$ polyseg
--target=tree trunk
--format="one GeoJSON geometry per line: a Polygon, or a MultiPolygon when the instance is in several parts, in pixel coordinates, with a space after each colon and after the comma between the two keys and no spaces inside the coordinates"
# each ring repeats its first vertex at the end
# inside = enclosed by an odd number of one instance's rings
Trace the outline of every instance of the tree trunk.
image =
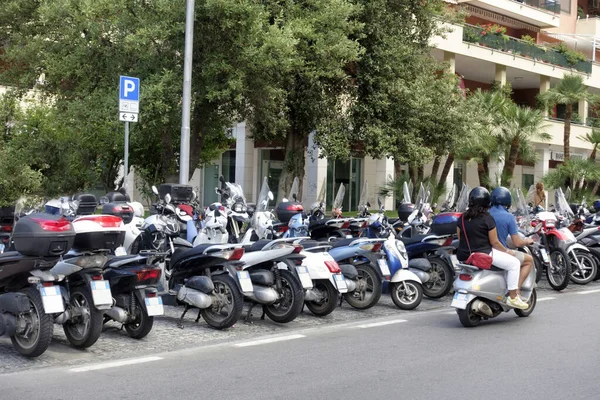
{"type": "Polygon", "coordinates": [[[394,165],[395,177],[398,178],[401,176],[402,176],[402,166],[403,164],[395,159],[394,160],[394,165]]]}
{"type": "Polygon", "coordinates": [[[570,142],[571,124],[573,105],[568,103],[566,106],[566,110],[564,124],[564,161],[570,160],[570,142]]]}
{"type": "Polygon", "coordinates": [[[455,157],[454,153],[449,153],[446,160],[440,176],[440,178],[437,185],[439,190],[441,190],[445,188],[445,183],[455,158],[455,157]]]}
{"type": "Polygon", "coordinates": [[[432,171],[430,176],[432,180],[436,185],[437,183],[437,176],[439,169],[441,161],[441,155],[440,157],[439,155],[434,158],[433,166],[432,167],[432,171]]]}
{"type": "Polygon", "coordinates": [[[424,178],[424,165],[419,165],[417,168],[417,178],[419,182],[422,182],[424,178]]]}
{"type": "Polygon", "coordinates": [[[513,176],[514,170],[518,156],[519,149],[520,145],[518,136],[512,140],[510,147],[508,157],[504,165],[502,176],[502,186],[509,187],[513,176]]]}
{"type": "Polygon", "coordinates": [[[596,181],[592,191],[592,197],[593,199],[596,195],[596,194],[600,188],[600,181],[596,181]]]}
{"type": "Polygon", "coordinates": [[[485,168],[484,170],[483,162],[478,162],[477,165],[477,170],[479,181],[479,185],[488,188],[489,179],[489,175],[485,173],[485,168]]]}
{"type": "Polygon", "coordinates": [[[484,155],[482,159],[482,163],[484,171],[484,172],[488,178],[488,186],[490,177],[489,179],[490,174],[489,165],[490,158],[489,155],[484,155]]]}
{"type": "MultiPolygon", "coordinates": [[[[287,135],[286,142],[284,165],[278,186],[278,197],[275,204],[281,201],[283,197],[287,196],[292,184],[294,178],[298,176],[299,182],[299,188],[298,199],[302,200],[303,182],[305,171],[305,143],[306,135],[290,130],[287,135]]],[[[326,199],[330,204],[333,199],[326,199]]],[[[333,193],[334,198],[336,193],[333,193]]]]}
{"type": "Polygon", "coordinates": [[[589,157],[590,162],[591,161],[595,161],[596,159],[596,155],[598,144],[594,144],[593,149],[589,157]]]}

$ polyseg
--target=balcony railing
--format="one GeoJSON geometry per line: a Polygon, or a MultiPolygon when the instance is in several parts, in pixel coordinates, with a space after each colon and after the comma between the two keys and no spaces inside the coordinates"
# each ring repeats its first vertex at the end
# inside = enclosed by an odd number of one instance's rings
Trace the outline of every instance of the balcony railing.
{"type": "Polygon", "coordinates": [[[507,36],[487,33],[482,36],[483,28],[465,24],[463,31],[463,41],[471,43],[475,43],[509,53],[518,55],[538,61],[568,68],[572,68],[578,71],[591,74],[592,70],[592,63],[589,61],[570,62],[565,55],[549,47],[542,47],[532,43],[507,36]]]}
{"type": "Polygon", "coordinates": [[[561,2],[554,0],[512,0],[514,1],[534,7],[549,11],[558,14],[561,10],[561,2]]]}

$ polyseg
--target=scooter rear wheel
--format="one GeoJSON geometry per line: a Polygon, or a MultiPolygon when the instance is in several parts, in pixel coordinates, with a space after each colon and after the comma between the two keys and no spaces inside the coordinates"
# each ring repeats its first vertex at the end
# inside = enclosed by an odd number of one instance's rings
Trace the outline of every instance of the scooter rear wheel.
{"type": "Polygon", "coordinates": [[[212,275],[212,279],[214,286],[214,296],[218,297],[221,302],[219,304],[213,303],[212,307],[206,308],[201,310],[201,314],[207,324],[216,329],[225,329],[234,325],[241,315],[243,307],[243,297],[239,290],[233,278],[226,274],[212,275]]]}
{"type": "Polygon", "coordinates": [[[314,282],[314,287],[323,293],[324,297],[320,302],[313,301],[309,301],[305,302],[307,308],[314,314],[318,316],[325,316],[331,313],[337,306],[339,299],[340,294],[330,281],[326,280],[318,280],[314,282]]]}
{"type": "Polygon", "coordinates": [[[52,341],[54,320],[51,314],[45,314],[41,296],[37,289],[29,287],[20,291],[29,297],[30,307],[30,313],[22,316],[21,318],[28,318],[31,328],[27,337],[17,334],[11,337],[11,342],[20,354],[29,357],[38,357],[46,351],[52,341]]]}
{"type": "Polygon", "coordinates": [[[364,286],[364,290],[361,292],[356,291],[344,294],[345,300],[353,307],[357,309],[367,309],[372,307],[378,302],[381,297],[382,291],[382,284],[378,274],[372,266],[368,264],[362,264],[356,266],[358,273],[358,280],[360,285],[364,286]]]}
{"type": "Polygon", "coordinates": [[[482,317],[476,314],[472,311],[471,306],[473,302],[470,302],[465,309],[456,309],[457,314],[462,325],[468,328],[477,326],[482,321],[482,317]]]}
{"type": "Polygon", "coordinates": [[[293,321],[298,316],[302,310],[304,301],[304,291],[298,279],[290,272],[286,270],[280,270],[279,273],[281,278],[282,288],[282,296],[276,303],[264,306],[264,310],[266,315],[275,322],[281,323],[285,323],[293,321]]]}
{"type": "Polygon", "coordinates": [[[87,286],[82,285],[72,288],[70,296],[70,307],[79,309],[81,314],[73,317],[63,325],[65,335],[70,343],[77,348],[87,348],[95,344],[101,334],[103,325],[103,312],[99,310],[95,307],[91,291],[87,286]]]}
{"type": "Polygon", "coordinates": [[[454,276],[454,270],[451,265],[450,265],[440,257],[432,257],[428,259],[431,265],[431,269],[427,271],[430,275],[431,279],[423,284],[423,289],[424,295],[430,298],[434,298],[434,299],[443,297],[449,293],[452,287],[454,276]]]}

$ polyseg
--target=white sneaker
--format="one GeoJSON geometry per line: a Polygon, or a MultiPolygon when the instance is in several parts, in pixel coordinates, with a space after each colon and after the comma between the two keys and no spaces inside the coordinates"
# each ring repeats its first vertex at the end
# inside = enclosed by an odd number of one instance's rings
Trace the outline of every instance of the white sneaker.
{"type": "Polygon", "coordinates": [[[530,307],[527,303],[523,302],[519,296],[518,296],[513,299],[509,297],[508,296],[505,303],[510,306],[516,308],[522,309],[524,310],[530,307]]]}

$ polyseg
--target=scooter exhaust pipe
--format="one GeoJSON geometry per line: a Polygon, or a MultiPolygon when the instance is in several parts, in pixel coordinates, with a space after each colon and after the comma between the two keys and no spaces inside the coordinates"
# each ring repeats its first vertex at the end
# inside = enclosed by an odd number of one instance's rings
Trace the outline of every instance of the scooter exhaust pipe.
{"type": "Polygon", "coordinates": [[[357,286],[356,282],[352,280],[348,279],[345,279],[348,290],[348,292],[352,292],[356,290],[357,286]]]}
{"type": "Polygon", "coordinates": [[[475,300],[472,305],[471,308],[474,313],[484,317],[493,317],[493,312],[489,305],[484,302],[480,300],[475,300]]]}
{"type": "Polygon", "coordinates": [[[279,297],[277,291],[271,287],[263,286],[255,284],[254,283],[253,288],[253,295],[247,296],[251,299],[263,304],[271,304],[275,302],[279,297]]]}
{"type": "Polygon", "coordinates": [[[305,292],[304,298],[305,302],[308,301],[317,301],[321,299],[322,298],[322,294],[321,293],[318,289],[313,288],[311,289],[306,289],[305,292]]]}
{"type": "Polygon", "coordinates": [[[177,299],[200,309],[204,309],[210,307],[212,304],[212,300],[210,296],[202,292],[184,286],[177,292],[177,299]]]}
{"type": "Polygon", "coordinates": [[[123,323],[127,322],[129,318],[128,314],[126,310],[122,308],[117,306],[113,306],[110,310],[106,311],[106,315],[112,319],[118,322],[123,323]]]}

